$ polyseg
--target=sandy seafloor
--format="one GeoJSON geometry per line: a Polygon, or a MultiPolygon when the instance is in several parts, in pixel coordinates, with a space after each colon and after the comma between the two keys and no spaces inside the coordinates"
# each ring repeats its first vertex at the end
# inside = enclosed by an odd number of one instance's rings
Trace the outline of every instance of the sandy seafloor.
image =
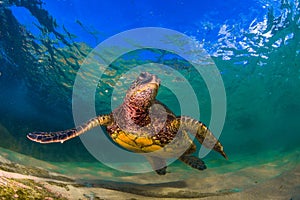
{"type": "Polygon", "coordinates": [[[164,176],[158,176],[153,172],[115,177],[109,171],[105,172],[82,163],[49,163],[42,161],[4,149],[0,149],[0,177],[1,199],[9,199],[8,195],[13,199],[100,199],[204,199],[210,200],[215,199],[280,199],[295,200],[300,199],[300,150],[296,150],[282,153],[276,151],[257,155],[249,155],[244,157],[232,158],[228,161],[223,161],[215,160],[219,163],[214,166],[213,160],[207,161],[207,165],[212,167],[204,171],[197,171],[183,165],[178,165],[171,164],[168,168],[168,173],[164,176]],[[272,154],[277,156],[271,159],[265,159],[272,154]],[[59,174],[60,170],[64,174],[59,174]]]}

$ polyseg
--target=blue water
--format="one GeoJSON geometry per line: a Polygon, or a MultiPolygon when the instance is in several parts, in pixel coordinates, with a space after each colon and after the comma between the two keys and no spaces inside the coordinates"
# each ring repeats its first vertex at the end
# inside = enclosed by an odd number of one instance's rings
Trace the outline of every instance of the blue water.
{"type": "MultiPolygon", "coordinates": [[[[245,166],[249,165],[249,159],[253,158],[253,163],[272,159],[279,155],[294,151],[299,147],[300,135],[299,119],[300,113],[300,5],[298,0],[289,0],[278,1],[258,0],[170,1],[114,1],[44,0],[41,4],[37,1],[22,2],[16,1],[0,1],[0,126],[0,146],[36,158],[53,162],[96,162],[77,138],[64,144],[42,145],[31,142],[26,139],[26,134],[32,131],[61,130],[74,126],[72,115],[72,89],[76,73],[87,54],[101,42],[114,35],[130,29],[142,27],[161,27],[176,30],[193,38],[206,50],[220,71],[224,82],[227,100],[227,114],[224,127],[220,139],[231,161],[238,161],[240,166],[246,156],[245,166]]],[[[113,64],[111,71],[113,75],[105,77],[97,89],[96,98],[96,105],[98,114],[110,112],[110,95],[115,85],[113,78],[120,75],[137,64],[143,64],[147,60],[157,62],[163,55],[164,61],[184,75],[191,83],[199,89],[198,97],[201,110],[201,121],[209,124],[211,114],[210,95],[203,80],[183,61],[176,67],[172,60],[175,55],[166,55],[159,51],[153,52],[145,50],[141,52],[134,52],[121,58],[113,64]]],[[[181,114],[174,96],[167,88],[162,88],[158,98],[169,106],[177,114],[181,114]]],[[[222,160],[216,154],[210,153],[207,160],[222,160]]],[[[217,168],[225,163],[221,162],[211,166],[217,168]]],[[[104,166],[102,170],[110,170],[104,166]]]]}

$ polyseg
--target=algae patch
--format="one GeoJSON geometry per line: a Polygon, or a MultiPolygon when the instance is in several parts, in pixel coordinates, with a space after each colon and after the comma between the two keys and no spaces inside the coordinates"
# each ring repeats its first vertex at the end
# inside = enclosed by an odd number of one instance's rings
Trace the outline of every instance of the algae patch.
{"type": "Polygon", "coordinates": [[[0,177],[0,199],[6,200],[7,199],[53,199],[51,200],[60,199],[62,200],[67,199],[58,194],[53,193],[43,186],[43,185],[36,182],[32,180],[26,179],[14,179],[10,178],[0,177]]]}
{"type": "Polygon", "coordinates": [[[67,177],[59,175],[55,175],[46,170],[40,168],[28,166],[24,166],[16,163],[11,162],[9,163],[4,163],[0,162],[0,170],[6,171],[9,172],[17,173],[25,175],[29,175],[43,178],[47,178],[56,180],[69,182],[73,182],[73,180],[67,177]]]}

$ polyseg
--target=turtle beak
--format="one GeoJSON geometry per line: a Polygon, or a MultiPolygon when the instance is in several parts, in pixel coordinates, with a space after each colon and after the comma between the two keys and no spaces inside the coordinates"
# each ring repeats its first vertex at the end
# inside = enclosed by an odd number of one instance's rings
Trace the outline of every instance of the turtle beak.
{"type": "Polygon", "coordinates": [[[152,76],[152,81],[151,79],[150,84],[152,84],[156,85],[157,88],[159,88],[161,80],[155,75],[152,76]]]}

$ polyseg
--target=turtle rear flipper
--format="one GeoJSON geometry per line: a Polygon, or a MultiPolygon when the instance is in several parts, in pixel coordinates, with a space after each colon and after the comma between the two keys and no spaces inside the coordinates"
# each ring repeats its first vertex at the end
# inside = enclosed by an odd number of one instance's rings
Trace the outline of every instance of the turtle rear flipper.
{"type": "Polygon", "coordinates": [[[166,174],[166,170],[167,168],[165,159],[157,157],[147,156],[146,157],[147,159],[151,165],[153,170],[155,170],[158,175],[164,175],[166,174]]]}
{"type": "Polygon", "coordinates": [[[205,170],[207,168],[204,162],[204,160],[203,162],[200,158],[193,156],[188,155],[184,155],[180,157],[179,156],[179,160],[192,167],[199,170],[205,170]]]}
{"type": "Polygon", "coordinates": [[[65,141],[78,136],[97,126],[105,126],[111,123],[112,119],[111,115],[102,115],[94,118],[90,120],[84,124],[76,128],[55,132],[38,132],[28,133],[27,138],[33,141],[41,143],[52,143],[59,142],[63,143],[65,141]]]}

